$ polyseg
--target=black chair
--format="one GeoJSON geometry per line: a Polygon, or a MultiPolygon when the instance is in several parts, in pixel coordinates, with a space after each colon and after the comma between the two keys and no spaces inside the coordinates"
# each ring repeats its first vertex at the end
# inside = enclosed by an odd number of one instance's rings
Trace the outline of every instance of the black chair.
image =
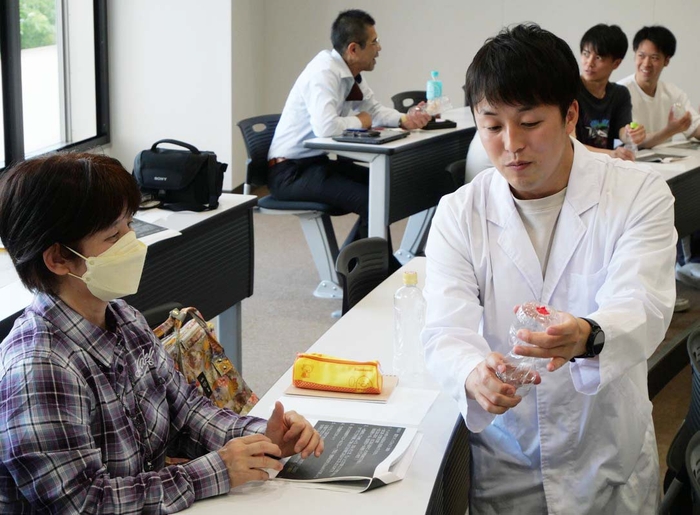
{"type": "Polygon", "coordinates": [[[396,94],[391,98],[395,109],[402,113],[407,113],[410,108],[418,103],[427,101],[426,95],[426,91],[407,91],[396,94]]]}
{"type": "MultiPolygon", "coordinates": [[[[334,265],[338,255],[338,245],[331,221],[331,216],[348,214],[343,211],[323,203],[299,201],[281,201],[268,194],[258,200],[259,213],[298,216],[321,281],[314,292],[315,296],[323,298],[338,298],[342,295],[334,265]]],[[[268,177],[268,151],[280,117],[279,113],[243,119],[237,124],[242,133],[248,156],[244,189],[244,193],[249,194],[252,186],[266,186],[268,177]]]]}
{"type": "Polygon", "coordinates": [[[172,302],[164,304],[142,311],[142,314],[146,320],[150,328],[154,329],[169,318],[170,312],[174,309],[180,309],[183,307],[181,303],[172,302]]]}
{"type": "Polygon", "coordinates": [[[446,168],[447,172],[451,175],[456,189],[457,189],[465,184],[465,179],[466,159],[461,159],[450,164],[446,168]]]}
{"type": "MultiPolygon", "coordinates": [[[[691,513],[695,515],[700,514],[700,431],[694,434],[688,443],[685,455],[685,465],[688,475],[690,486],[692,502],[692,508],[682,513],[691,513]]],[[[680,511],[675,512],[680,513],[680,511]]]]}
{"type": "Polygon", "coordinates": [[[700,330],[695,330],[689,336],[687,342],[687,349],[690,360],[692,375],[691,397],[689,409],[685,419],[673,439],[666,458],[668,468],[664,480],[664,495],[659,513],[689,513],[691,509],[691,490],[688,479],[689,475],[686,466],[686,451],[692,438],[700,429],[700,330]]]}
{"type": "Polygon", "coordinates": [[[343,300],[342,311],[343,315],[389,276],[390,270],[389,257],[390,253],[387,241],[382,238],[374,237],[356,241],[347,245],[340,251],[336,264],[336,269],[340,278],[343,291],[343,300]]]}
{"type": "Polygon", "coordinates": [[[426,510],[426,515],[464,515],[468,509],[469,503],[471,455],[469,440],[469,431],[460,414],[457,419],[441,463],[426,510]]]}

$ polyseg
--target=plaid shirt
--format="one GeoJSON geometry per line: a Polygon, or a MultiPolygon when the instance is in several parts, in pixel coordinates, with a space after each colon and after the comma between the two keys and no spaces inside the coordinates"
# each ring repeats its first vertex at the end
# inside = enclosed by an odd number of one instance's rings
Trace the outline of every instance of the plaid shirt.
{"type": "Polygon", "coordinates": [[[216,451],[232,438],[266,431],[265,420],[243,416],[212,406],[176,369],[138,311],[119,300],[111,302],[107,311],[107,330],[97,328],[57,298],[39,293],[0,346],[0,513],[172,513],[190,506],[196,500],[228,492],[230,487],[227,469],[216,451]],[[177,455],[194,459],[183,465],[163,466],[167,446],[178,449],[177,455]]]}

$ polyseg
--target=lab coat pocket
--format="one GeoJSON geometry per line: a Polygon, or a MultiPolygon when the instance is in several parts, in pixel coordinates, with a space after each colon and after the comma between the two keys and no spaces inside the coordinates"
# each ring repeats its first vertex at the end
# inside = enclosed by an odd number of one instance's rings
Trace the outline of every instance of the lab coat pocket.
{"type": "Polygon", "coordinates": [[[566,311],[576,316],[585,316],[597,310],[599,305],[596,301],[596,296],[606,279],[608,270],[605,267],[592,274],[587,274],[571,273],[568,278],[567,287],[567,295],[568,305],[566,311]]]}

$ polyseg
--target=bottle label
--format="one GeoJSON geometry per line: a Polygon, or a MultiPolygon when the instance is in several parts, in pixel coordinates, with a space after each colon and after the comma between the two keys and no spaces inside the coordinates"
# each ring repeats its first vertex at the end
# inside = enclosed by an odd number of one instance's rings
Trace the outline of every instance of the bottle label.
{"type": "Polygon", "coordinates": [[[427,81],[426,93],[426,97],[428,101],[438,98],[442,97],[442,81],[436,80],[427,81]]]}

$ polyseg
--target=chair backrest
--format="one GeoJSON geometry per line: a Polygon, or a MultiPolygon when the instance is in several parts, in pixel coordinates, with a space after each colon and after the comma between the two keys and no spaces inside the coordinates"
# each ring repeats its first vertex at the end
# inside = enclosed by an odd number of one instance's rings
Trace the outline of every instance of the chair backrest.
{"type": "MultiPolygon", "coordinates": [[[[446,168],[446,171],[451,175],[456,189],[471,181],[472,177],[468,177],[466,173],[466,168],[467,158],[450,163],[446,168]]],[[[469,149],[476,133],[476,127],[471,127],[466,131],[465,136],[468,150],[469,149]]]]}
{"type": "Polygon", "coordinates": [[[465,179],[466,159],[461,159],[451,163],[446,167],[446,171],[451,175],[455,185],[455,188],[459,188],[465,184],[465,179]]]}
{"type": "Polygon", "coordinates": [[[407,113],[410,108],[411,107],[427,99],[426,92],[425,90],[421,91],[418,90],[414,91],[407,91],[395,94],[392,98],[392,100],[395,109],[402,113],[407,113]],[[410,100],[411,102],[406,102],[406,100],[410,100]]]}
{"type": "Polygon", "coordinates": [[[359,240],[346,245],[340,252],[336,261],[336,270],[339,276],[343,290],[343,306],[342,313],[344,314],[389,276],[389,249],[388,242],[382,238],[373,237],[359,240]]]}
{"type": "Polygon", "coordinates": [[[176,302],[172,302],[159,305],[142,311],[142,314],[146,320],[150,328],[154,329],[167,320],[170,316],[170,312],[174,309],[182,309],[182,304],[176,302]]]}
{"type": "Polygon", "coordinates": [[[278,123],[280,118],[280,114],[268,114],[249,118],[239,121],[237,124],[242,133],[248,156],[246,174],[246,184],[250,185],[261,186],[267,184],[268,164],[268,160],[267,155],[278,123]]]}
{"type": "Polygon", "coordinates": [[[697,477],[698,471],[687,466],[688,454],[692,437],[700,432],[700,330],[694,330],[687,339],[687,350],[691,365],[692,374],[691,395],[689,409],[685,419],[673,439],[666,456],[667,470],[664,480],[664,495],[659,511],[659,515],[665,515],[669,513],[687,513],[691,511],[690,506],[698,501],[691,502],[692,486],[691,487],[693,473],[697,477]]]}
{"type": "Polygon", "coordinates": [[[692,500],[692,514],[700,514],[700,432],[696,432],[690,440],[686,449],[685,460],[686,468],[688,472],[688,478],[691,486],[692,500]]]}
{"type": "Polygon", "coordinates": [[[690,434],[694,434],[700,430],[700,330],[695,330],[689,335],[687,343],[687,349],[690,361],[692,372],[692,378],[691,397],[689,409],[685,422],[691,432],[690,434]]]}

